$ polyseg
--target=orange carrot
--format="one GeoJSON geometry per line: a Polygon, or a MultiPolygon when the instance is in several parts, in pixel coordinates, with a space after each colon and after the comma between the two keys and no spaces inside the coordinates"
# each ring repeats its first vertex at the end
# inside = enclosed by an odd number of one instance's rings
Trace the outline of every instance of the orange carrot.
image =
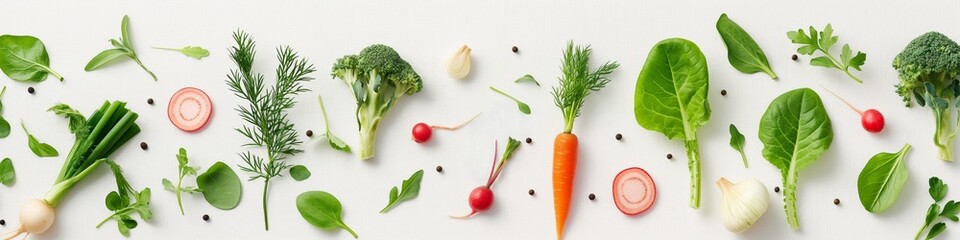
{"type": "Polygon", "coordinates": [[[553,177],[554,199],[557,235],[558,239],[562,239],[563,231],[566,219],[568,215],[573,185],[576,169],[578,153],[578,139],[576,135],[569,133],[561,133],[556,136],[554,148],[553,165],[553,177]]]}

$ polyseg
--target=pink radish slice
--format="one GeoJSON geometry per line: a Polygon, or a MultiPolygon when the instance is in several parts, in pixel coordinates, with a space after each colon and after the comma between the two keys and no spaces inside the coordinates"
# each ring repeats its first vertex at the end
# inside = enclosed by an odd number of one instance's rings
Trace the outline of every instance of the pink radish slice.
{"type": "Polygon", "coordinates": [[[614,201],[618,209],[625,214],[630,215],[635,215],[643,212],[647,210],[652,206],[656,199],[656,187],[655,183],[649,174],[643,169],[637,167],[633,167],[622,170],[615,178],[613,182],[613,195],[614,201]]]}
{"type": "Polygon", "coordinates": [[[168,117],[172,124],[183,131],[190,132],[194,132],[203,128],[209,120],[213,111],[213,106],[209,97],[206,93],[199,89],[191,87],[185,87],[176,92],[171,98],[168,104],[168,117]]]}

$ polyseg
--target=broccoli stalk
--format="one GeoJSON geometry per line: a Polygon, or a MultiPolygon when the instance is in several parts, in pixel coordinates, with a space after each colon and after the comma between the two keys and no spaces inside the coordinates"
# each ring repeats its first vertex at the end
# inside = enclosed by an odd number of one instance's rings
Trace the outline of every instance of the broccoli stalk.
{"type": "Polygon", "coordinates": [[[952,150],[954,140],[960,128],[960,102],[958,98],[960,94],[960,82],[957,78],[960,73],[960,45],[944,35],[937,32],[928,32],[912,40],[894,59],[893,66],[899,73],[900,82],[896,91],[903,99],[907,107],[910,107],[911,101],[915,101],[921,106],[929,106],[933,112],[936,120],[936,131],[934,135],[934,143],[940,150],[940,158],[946,161],[952,161],[953,157],[952,150]],[[958,118],[954,120],[952,108],[957,112],[958,118]]]}
{"type": "Polygon", "coordinates": [[[407,62],[400,57],[398,53],[388,46],[380,44],[375,44],[364,48],[358,55],[347,55],[337,60],[332,69],[332,76],[342,80],[352,89],[357,103],[356,115],[359,128],[360,144],[360,158],[365,160],[373,157],[377,129],[380,122],[403,95],[412,95],[418,93],[422,88],[422,81],[420,77],[407,62]]]}

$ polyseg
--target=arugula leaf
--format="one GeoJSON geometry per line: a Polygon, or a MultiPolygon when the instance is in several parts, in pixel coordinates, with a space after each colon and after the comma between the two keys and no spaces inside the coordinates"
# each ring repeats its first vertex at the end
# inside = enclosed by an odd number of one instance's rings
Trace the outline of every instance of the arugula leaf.
{"type": "Polygon", "coordinates": [[[85,67],[84,70],[88,72],[98,69],[111,62],[124,56],[134,61],[139,65],[156,81],[157,79],[156,75],[145,66],[138,57],[135,51],[129,35],[129,18],[125,15],[122,20],[121,29],[121,36],[120,40],[110,39],[111,43],[115,48],[102,51],[92,59],[88,63],[85,67]]]}
{"type": "Polygon", "coordinates": [[[739,152],[742,158],[745,168],[748,168],[748,164],[743,148],[745,141],[745,136],[738,131],[737,127],[733,124],[729,124],[729,131],[731,136],[729,144],[730,146],[739,152]]]}
{"type": "Polygon", "coordinates": [[[882,152],[875,155],[869,160],[860,173],[857,182],[859,197],[862,204],[866,210],[873,213],[877,213],[883,211],[893,205],[897,199],[908,177],[908,173],[904,161],[905,155],[912,146],[907,143],[899,152],[893,153],[882,152]]]}
{"type": "Polygon", "coordinates": [[[518,106],[519,111],[527,115],[531,114],[531,110],[529,106],[525,103],[508,94],[497,89],[492,86],[488,87],[495,92],[507,97],[514,101],[515,101],[518,106]]]}
{"type": "Polygon", "coordinates": [[[351,149],[349,145],[346,144],[343,140],[336,136],[332,133],[329,126],[329,122],[323,101],[321,96],[318,95],[318,99],[324,119],[325,127],[325,133],[320,136],[327,139],[329,144],[333,149],[341,151],[348,153],[351,153],[351,149]]]}
{"type": "Polygon", "coordinates": [[[302,181],[307,179],[311,176],[311,172],[303,165],[297,165],[290,168],[289,172],[292,178],[297,181],[302,181]]]}
{"type": "Polygon", "coordinates": [[[395,185],[390,191],[388,205],[379,212],[384,214],[397,205],[401,202],[412,199],[418,196],[420,188],[420,186],[424,171],[421,169],[412,174],[408,179],[402,181],[400,192],[395,185]]]}
{"type": "Polygon", "coordinates": [[[44,81],[48,75],[52,75],[63,82],[63,77],[49,67],[49,56],[42,41],[32,36],[25,36],[3,35],[0,38],[0,68],[7,76],[16,81],[39,82],[44,81]]]}
{"type": "Polygon", "coordinates": [[[10,186],[14,183],[16,175],[14,167],[10,158],[4,158],[0,163],[0,181],[3,185],[10,186]]]}
{"type": "Polygon", "coordinates": [[[136,191],[129,183],[123,175],[119,165],[111,161],[106,161],[114,175],[118,187],[117,191],[110,192],[105,199],[105,204],[108,210],[114,212],[95,226],[99,229],[102,225],[111,220],[117,221],[118,231],[124,236],[128,236],[130,230],[136,228],[138,224],[136,220],[131,217],[132,213],[137,213],[143,221],[149,221],[152,217],[152,213],[149,207],[151,192],[149,188],[145,188],[141,191],[136,191]]]}
{"type": "Polygon", "coordinates": [[[28,145],[30,149],[36,156],[41,157],[57,157],[59,154],[57,150],[50,145],[46,143],[41,142],[31,134],[29,132],[26,128],[23,122],[21,120],[21,126],[23,130],[24,130],[28,137],[28,145]]]}
{"type": "Polygon", "coordinates": [[[530,82],[536,84],[539,88],[540,84],[536,79],[535,81],[534,77],[529,74],[525,74],[525,75],[515,80],[515,84],[516,83],[530,82]]]}
{"type": "Polygon", "coordinates": [[[850,72],[850,68],[856,69],[857,71],[861,71],[861,67],[865,62],[866,58],[866,54],[858,51],[855,55],[848,44],[844,44],[839,59],[830,53],[830,49],[838,40],[838,36],[833,36],[833,29],[831,24],[828,24],[823,31],[818,31],[812,26],[809,27],[809,35],[802,29],[788,32],[787,36],[793,43],[801,45],[796,52],[805,55],[812,55],[818,51],[822,52],[823,56],[813,58],[810,63],[811,65],[838,69],[844,72],[848,76],[859,83],[864,82],[855,76],[850,72]]]}
{"type": "Polygon", "coordinates": [[[716,24],[716,27],[722,38],[728,50],[728,60],[733,67],[739,71],[745,73],[752,73],[763,72],[770,76],[774,80],[779,77],[773,72],[763,51],[750,35],[739,25],[728,17],[726,13],[722,13],[716,24]]]}
{"type": "Polygon", "coordinates": [[[209,51],[201,47],[197,46],[187,46],[179,49],[175,48],[158,47],[154,46],[153,49],[167,50],[180,52],[189,57],[195,58],[195,59],[199,60],[210,55],[209,51]]]}
{"type": "Polygon", "coordinates": [[[325,230],[343,229],[349,232],[354,238],[358,238],[357,234],[343,222],[341,217],[342,213],[342,206],[339,200],[329,193],[321,191],[309,191],[299,194],[296,200],[296,205],[299,212],[304,219],[312,225],[325,230]]]}

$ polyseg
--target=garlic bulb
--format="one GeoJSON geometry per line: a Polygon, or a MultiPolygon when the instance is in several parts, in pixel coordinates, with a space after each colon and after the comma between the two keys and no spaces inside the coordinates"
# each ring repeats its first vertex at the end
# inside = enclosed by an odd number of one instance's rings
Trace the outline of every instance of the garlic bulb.
{"type": "Polygon", "coordinates": [[[752,226],[764,213],[767,209],[769,204],[769,194],[767,189],[760,181],[754,180],[746,180],[735,184],[724,178],[721,178],[716,182],[723,194],[722,222],[729,231],[736,233],[744,232],[752,226]]]}
{"type": "Polygon", "coordinates": [[[464,45],[447,60],[446,67],[447,72],[450,77],[458,80],[463,79],[470,73],[471,69],[471,60],[470,56],[471,50],[468,46],[464,45]]]}

